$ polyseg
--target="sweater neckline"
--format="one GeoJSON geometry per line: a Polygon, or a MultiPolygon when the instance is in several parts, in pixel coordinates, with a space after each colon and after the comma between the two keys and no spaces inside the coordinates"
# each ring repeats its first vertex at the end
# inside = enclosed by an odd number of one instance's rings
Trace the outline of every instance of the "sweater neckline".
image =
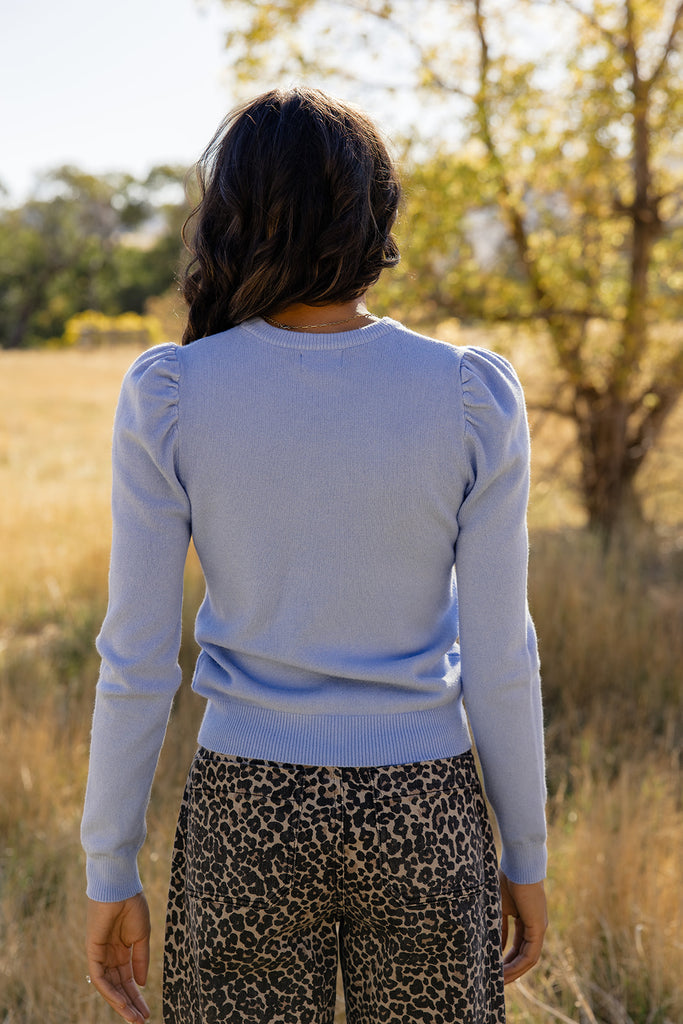
{"type": "Polygon", "coordinates": [[[243,322],[240,326],[261,339],[276,346],[301,350],[327,350],[347,348],[368,343],[385,334],[393,326],[397,326],[391,318],[385,317],[356,329],[331,333],[321,333],[290,331],[272,326],[260,317],[255,317],[243,322]]]}

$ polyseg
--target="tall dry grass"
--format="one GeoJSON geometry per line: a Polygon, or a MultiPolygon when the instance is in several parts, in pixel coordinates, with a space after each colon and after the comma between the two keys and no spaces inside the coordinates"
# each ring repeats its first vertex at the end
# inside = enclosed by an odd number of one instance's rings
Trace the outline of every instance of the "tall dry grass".
{"type": "MultiPolygon", "coordinates": [[[[569,1021],[579,1024],[679,1024],[683,1019],[683,933],[681,859],[683,824],[681,773],[682,560],[674,547],[648,544],[612,552],[608,559],[579,529],[570,475],[559,474],[553,492],[538,490],[532,508],[531,601],[541,640],[547,712],[551,868],[548,883],[552,922],[543,963],[508,994],[512,1021],[528,1024],[569,1021]]],[[[115,1018],[85,983],[82,943],[84,913],[83,867],[78,828],[87,764],[88,732],[97,666],[93,643],[106,603],[109,484],[108,451],[113,409],[121,377],[135,352],[115,350],[98,352],[0,353],[0,526],[4,543],[0,593],[0,1018],[2,1024],[98,1024],[115,1018]]],[[[159,1019],[160,951],[169,853],[176,810],[201,711],[195,696],[184,686],[172,717],[148,816],[149,838],[140,861],[154,921],[154,964],[147,990],[155,1019],[159,1019]]],[[[183,664],[188,677],[194,656],[191,624],[202,586],[195,562],[188,563],[183,664]]],[[[540,465],[552,466],[554,433],[540,431],[540,465]]]]}

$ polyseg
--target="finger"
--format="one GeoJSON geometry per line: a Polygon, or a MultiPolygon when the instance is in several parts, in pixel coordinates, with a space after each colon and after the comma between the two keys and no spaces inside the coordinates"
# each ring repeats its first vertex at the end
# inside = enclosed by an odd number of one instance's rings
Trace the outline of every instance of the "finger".
{"type": "Polygon", "coordinates": [[[150,955],[149,944],[149,938],[135,943],[132,952],[131,961],[134,981],[139,985],[143,986],[146,984],[148,972],[150,955]]]}
{"type": "Polygon", "coordinates": [[[134,977],[131,959],[110,972],[109,980],[126,1000],[128,1007],[136,1011],[144,1019],[150,1016],[150,1012],[145,1000],[138,988],[134,977]]]}
{"type": "Polygon", "coordinates": [[[122,989],[127,999],[127,1005],[137,1011],[137,1012],[143,1020],[147,1019],[150,1015],[150,1010],[143,996],[132,977],[123,982],[122,989]]]}
{"type": "Polygon", "coordinates": [[[516,916],[517,912],[516,906],[510,892],[506,876],[501,871],[499,874],[499,881],[501,897],[501,905],[503,916],[516,916]]]}
{"type": "Polygon", "coordinates": [[[128,993],[102,976],[98,978],[91,974],[92,983],[99,993],[117,1014],[130,1024],[143,1024],[149,1016],[149,1010],[142,999],[143,1006],[138,1006],[129,997],[128,993]]]}
{"type": "Polygon", "coordinates": [[[512,962],[519,954],[523,942],[525,938],[525,928],[521,918],[515,918],[514,929],[511,945],[504,959],[504,963],[512,962]]]}
{"type": "Polygon", "coordinates": [[[540,948],[535,948],[524,942],[520,951],[512,960],[504,961],[503,971],[504,973],[504,984],[507,985],[521,977],[531,969],[538,962],[540,955],[540,948]]]}
{"type": "Polygon", "coordinates": [[[139,1024],[150,1016],[150,1011],[133,978],[130,961],[116,966],[105,965],[98,961],[90,960],[89,965],[91,981],[97,990],[115,1011],[126,1020],[135,1024],[139,1024]]]}
{"type": "Polygon", "coordinates": [[[534,966],[540,958],[546,929],[535,929],[528,927],[524,930],[524,935],[517,940],[517,935],[512,949],[503,960],[504,971],[504,983],[507,984],[519,978],[534,966]]]}

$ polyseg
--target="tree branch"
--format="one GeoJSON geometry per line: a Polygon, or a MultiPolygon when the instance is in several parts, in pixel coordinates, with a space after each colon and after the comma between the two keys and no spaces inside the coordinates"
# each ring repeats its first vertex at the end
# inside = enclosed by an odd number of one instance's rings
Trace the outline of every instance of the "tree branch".
{"type": "MultiPolygon", "coordinates": [[[[625,0],[626,22],[626,38],[623,48],[624,57],[631,73],[633,85],[633,93],[637,104],[641,98],[641,87],[643,84],[640,74],[637,49],[635,40],[634,21],[634,14],[632,4],[632,0],[625,0]]],[[[648,89],[644,89],[645,97],[648,89]]]]}
{"type": "Polygon", "coordinates": [[[530,245],[522,213],[513,196],[512,188],[501,157],[492,135],[489,111],[488,84],[490,65],[489,49],[484,15],[482,9],[482,0],[473,0],[474,23],[480,49],[478,92],[476,98],[476,110],[480,136],[485,146],[497,175],[499,200],[509,234],[524,268],[535,299],[539,306],[539,316],[546,322],[561,362],[570,379],[575,381],[583,378],[581,351],[582,332],[569,331],[567,321],[556,309],[552,297],[545,287],[530,245]]]}
{"type": "Polygon", "coordinates": [[[618,51],[623,51],[623,41],[619,39],[617,35],[612,32],[603,25],[592,12],[584,10],[571,0],[531,0],[537,5],[552,8],[556,7],[558,2],[591,25],[595,29],[618,51]]]}
{"type": "Polygon", "coordinates": [[[681,0],[676,10],[668,38],[661,58],[647,82],[648,87],[652,87],[658,80],[665,68],[669,57],[675,48],[676,44],[676,37],[683,23],[683,0],[681,0]]]}
{"type": "Polygon", "coordinates": [[[670,413],[683,393],[683,350],[677,349],[672,356],[657,372],[656,380],[652,380],[629,404],[630,415],[644,413],[636,430],[629,438],[628,445],[634,472],[654,445],[670,413]]]}
{"type": "Polygon", "coordinates": [[[488,104],[488,79],[490,68],[489,50],[481,4],[481,0],[473,0],[475,25],[480,47],[479,76],[479,86],[476,98],[477,116],[481,137],[498,175],[500,200],[512,239],[529,278],[536,300],[543,306],[547,305],[548,296],[540,280],[530,249],[527,235],[522,216],[512,197],[512,190],[503,163],[492,135],[488,104]]]}
{"type": "Polygon", "coordinates": [[[657,403],[648,408],[638,428],[628,442],[628,449],[631,456],[630,465],[630,472],[633,476],[656,442],[668,417],[681,395],[683,386],[679,383],[653,385],[643,396],[650,394],[657,398],[657,403]]]}
{"type": "MultiPolygon", "coordinates": [[[[425,47],[403,22],[392,16],[391,8],[382,7],[379,11],[370,4],[361,2],[357,0],[331,0],[332,5],[372,17],[385,24],[390,24],[393,30],[397,32],[413,51],[420,67],[426,68],[435,87],[450,94],[460,96],[473,103],[473,98],[471,94],[453,82],[447,82],[434,68],[426,56],[425,47]]],[[[349,78],[357,79],[357,77],[347,73],[349,78]]]]}

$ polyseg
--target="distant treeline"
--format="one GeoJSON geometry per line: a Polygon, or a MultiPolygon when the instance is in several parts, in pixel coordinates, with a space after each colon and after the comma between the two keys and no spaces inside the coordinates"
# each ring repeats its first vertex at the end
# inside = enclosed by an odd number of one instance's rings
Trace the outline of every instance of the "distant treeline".
{"type": "Polygon", "coordinates": [[[179,231],[190,209],[183,186],[185,168],[164,166],[155,168],[143,181],[125,173],[94,176],[72,167],[63,167],[44,176],[24,205],[0,210],[0,348],[29,348],[62,340],[67,322],[75,315],[91,309],[111,317],[126,313],[145,314],[149,298],[162,295],[172,288],[184,254],[179,231]]]}

